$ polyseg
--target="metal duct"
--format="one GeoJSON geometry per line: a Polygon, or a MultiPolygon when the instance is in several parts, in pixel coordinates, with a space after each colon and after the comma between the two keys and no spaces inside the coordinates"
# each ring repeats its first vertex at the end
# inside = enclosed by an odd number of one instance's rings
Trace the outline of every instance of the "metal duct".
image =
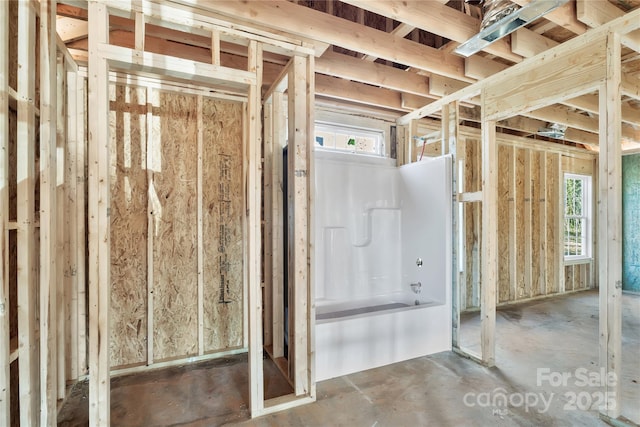
{"type": "Polygon", "coordinates": [[[562,124],[556,123],[547,123],[546,127],[540,128],[538,131],[538,135],[549,137],[557,139],[564,139],[567,126],[562,124]]]}
{"type": "Polygon", "coordinates": [[[524,6],[520,7],[513,5],[507,0],[485,0],[485,16],[482,22],[482,28],[479,33],[457,47],[454,52],[465,57],[467,57],[485,48],[493,42],[534,21],[560,6],[568,2],[568,0],[532,0],[524,6]]]}
{"type": "Polygon", "coordinates": [[[484,0],[482,7],[483,17],[480,29],[482,31],[490,25],[500,20],[518,10],[520,6],[508,0],[484,0]]]}

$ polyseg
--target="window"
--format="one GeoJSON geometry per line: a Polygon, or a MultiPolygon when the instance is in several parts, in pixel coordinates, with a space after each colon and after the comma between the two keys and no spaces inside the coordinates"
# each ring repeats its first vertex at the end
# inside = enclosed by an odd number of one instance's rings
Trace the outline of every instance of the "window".
{"type": "Polygon", "coordinates": [[[384,133],[381,131],[324,123],[316,123],[315,130],[315,148],[320,149],[342,151],[350,152],[360,154],[376,155],[380,156],[384,155],[384,133]]]}
{"type": "Polygon", "coordinates": [[[591,254],[591,177],[589,176],[570,174],[565,174],[564,181],[564,194],[565,198],[564,205],[564,256],[566,260],[589,258],[591,254]]]}

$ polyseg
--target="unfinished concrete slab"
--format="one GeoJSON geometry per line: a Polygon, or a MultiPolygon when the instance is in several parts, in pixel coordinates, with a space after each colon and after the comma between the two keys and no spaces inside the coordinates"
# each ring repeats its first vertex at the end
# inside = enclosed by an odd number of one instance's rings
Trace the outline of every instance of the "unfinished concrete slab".
{"type": "MultiPolygon", "coordinates": [[[[308,426],[344,425],[353,426],[407,426],[412,425],[463,426],[606,426],[599,418],[596,404],[602,388],[593,383],[599,382],[598,345],[598,290],[577,293],[505,307],[498,310],[497,366],[490,369],[450,352],[441,353],[337,378],[318,383],[318,402],[280,413],[250,420],[246,404],[246,356],[237,356],[195,365],[113,379],[112,387],[112,425],[125,426],[209,426],[213,425],[308,426]],[[556,385],[557,374],[568,376],[565,384],[556,385]],[[583,378],[591,378],[590,385],[581,383],[583,378]],[[588,395],[590,410],[581,410],[587,403],[588,395]]],[[[640,311],[640,296],[624,294],[623,299],[623,351],[628,357],[622,361],[622,414],[636,423],[640,420],[640,311]]],[[[87,403],[86,390],[79,396],[75,392],[61,412],[59,426],[86,426],[87,403]]],[[[270,373],[266,392],[271,397],[288,388],[273,364],[265,363],[265,371],[270,373]]],[[[465,319],[463,332],[479,337],[479,323],[472,315],[465,319]]]]}

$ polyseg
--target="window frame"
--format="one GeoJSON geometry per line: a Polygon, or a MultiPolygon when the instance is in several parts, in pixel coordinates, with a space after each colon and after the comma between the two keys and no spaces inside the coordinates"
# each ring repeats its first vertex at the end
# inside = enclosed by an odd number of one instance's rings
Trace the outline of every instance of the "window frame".
{"type": "Polygon", "coordinates": [[[593,232],[592,228],[593,220],[593,192],[592,187],[593,179],[591,175],[572,173],[566,171],[563,175],[563,201],[562,205],[563,211],[562,242],[563,254],[563,258],[566,263],[577,263],[584,261],[592,260],[592,252],[593,232]],[[574,180],[580,180],[582,183],[582,215],[567,215],[567,182],[569,179],[574,180]],[[573,218],[582,220],[582,241],[580,254],[567,254],[566,248],[567,240],[567,220],[573,218]]]}
{"type": "Polygon", "coordinates": [[[321,121],[315,121],[314,128],[313,145],[314,149],[326,151],[378,157],[386,158],[385,149],[385,131],[378,129],[374,129],[321,121]],[[372,137],[376,139],[375,146],[375,152],[359,151],[356,145],[353,150],[339,148],[335,148],[335,136],[339,133],[348,134],[352,134],[356,137],[372,137]],[[316,134],[318,130],[325,132],[334,134],[334,147],[319,146],[316,142],[316,134]]]}

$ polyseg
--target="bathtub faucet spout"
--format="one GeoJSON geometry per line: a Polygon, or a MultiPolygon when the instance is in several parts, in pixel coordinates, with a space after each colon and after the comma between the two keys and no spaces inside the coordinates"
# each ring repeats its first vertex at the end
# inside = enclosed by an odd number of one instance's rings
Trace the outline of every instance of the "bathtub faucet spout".
{"type": "Polygon", "coordinates": [[[417,281],[419,282],[413,283],[411,283],[410,286],[413,292],[417,294],[421,292],[421,286],[422,288],[421,282],[417,281]]]}

